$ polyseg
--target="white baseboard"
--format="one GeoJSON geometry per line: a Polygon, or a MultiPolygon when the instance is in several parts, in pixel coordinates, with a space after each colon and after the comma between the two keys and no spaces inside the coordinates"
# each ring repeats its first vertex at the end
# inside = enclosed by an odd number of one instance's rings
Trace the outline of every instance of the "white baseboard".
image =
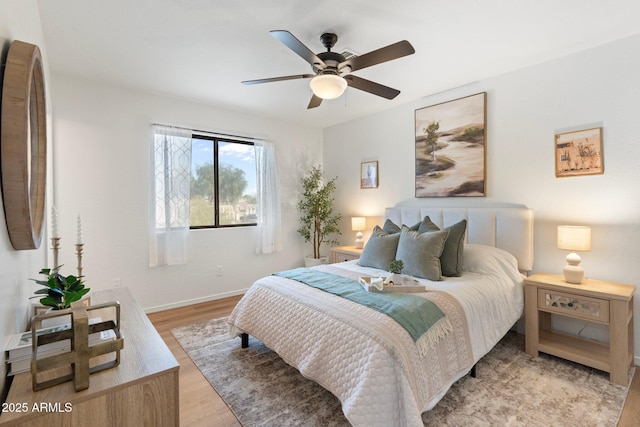
{"type": "Polygon", "coordinates": [[[247,289],[217,294],[211,295],[204,297],[181,301],[175,302],[168,304],[145,308],[143,310],[146,314],[177,308],[183,307],[200,303],[216,300],[239,295],[246,293],[247,289]]]}

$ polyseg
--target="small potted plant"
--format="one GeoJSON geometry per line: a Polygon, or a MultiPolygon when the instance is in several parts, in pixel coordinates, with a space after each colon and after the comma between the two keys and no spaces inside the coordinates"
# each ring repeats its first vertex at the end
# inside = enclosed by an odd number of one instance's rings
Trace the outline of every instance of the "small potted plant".
{"type": "Polygon", "coordinates": [[[402,282],[401,277],[401,273],[404,266],[403,261],[397,259],[392,261],[391,261],[390,265],[389,270],[391,274],[385,279],[384,284],[392,285],[394,284],[401,284],[402,282]]]}
{"type": "Polygon", "coordinates": [[[305,266],[309,267],[327,262],[328,256],[322,257],[320,253],[321,244],[325,243],[337,245],[338,240],[329,236],[336,234],[341,234],[338,225],[342,215],[334,213],[332,193],[337,189],[335,183],[337,177],[323,184],[323,173],[320,166],[315,166],[302,180],[303,193],[298,205],[300,226],[297,231],[304,238],[305,242],[312,242],[313,248],[313,256],[305,257],[305,266]]]}
{"type": "Polygon", "coordinates": [[[79,300],[90,291],[90,288],[85,288],[83,281],[78,277],[72,275],[64,276],[59,273],[61,265],[52,269],[46,268],[42,269],[39,273],[46,276],[46,280],[40,280],[32,279],[38,284],[45,287],[36,291],[34,298],[44,296],[38,301],[44,306],[52,307],[49,310],[63,310],[71,307],[71,303],[79,300]]]}

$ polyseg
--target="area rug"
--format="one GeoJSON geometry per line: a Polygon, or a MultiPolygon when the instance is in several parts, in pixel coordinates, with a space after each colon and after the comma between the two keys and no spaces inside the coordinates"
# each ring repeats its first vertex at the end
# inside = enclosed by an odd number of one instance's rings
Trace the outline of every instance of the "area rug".
{"type": "MultiPolygon", "coordinates": [[[[509,332],[478,364],[478,378],[465,377],[455,383],[442,400],[431,410],[423,413],[424,426],[616,426],[629,388],[609,383],[606,373],[561,359],[545,355],[533,359],[524,352],[524,336],[509,332]]],[[[337,398],[313,381],[307,379],[259,341],[251,337],[249,349],[241,349],[239,338],[229,339],[226,317],[173,329],[172,333],[216,391],[220,395],[243,426],[349,426],[337,398]]]]}

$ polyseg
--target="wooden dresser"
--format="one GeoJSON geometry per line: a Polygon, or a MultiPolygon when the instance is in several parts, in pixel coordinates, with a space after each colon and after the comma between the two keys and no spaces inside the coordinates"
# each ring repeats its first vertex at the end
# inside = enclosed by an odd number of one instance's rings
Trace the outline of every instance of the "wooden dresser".
{"type": "Polygon", "coordinates": [[[72,382],[68,382],[36,392],[32,391],[32,378],[30,373],[23,373],[14,377],[0,419],[0,426],[90,426],[94,427],[109,426],[179,426],[179,364],[143,311],[125,287],[91,293],[91,304],[119,301],[121,305],[121,330],[124,340],[120,366],[90,375],[90,388],[76,393],[72,382]]]}

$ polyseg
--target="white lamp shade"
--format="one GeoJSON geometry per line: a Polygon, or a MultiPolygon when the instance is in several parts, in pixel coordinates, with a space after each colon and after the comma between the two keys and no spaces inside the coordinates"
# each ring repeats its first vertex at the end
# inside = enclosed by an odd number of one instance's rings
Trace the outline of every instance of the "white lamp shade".
{"type": "Polygon", "coordinates": [[[351,220],[352,226],[352,230],[355,231],[364,231],[366,228],[366,217],[352,217],[351,220]]]}
{"type": "Polygon", "coordinates": [[[591,251],[591,228],[587,226],[570,226],[562,225],[558,226],[557,241],[557,248],[573,251],[591,251]]]}
{"type": "Polygon", "coordinates": [[[342,95],[347,87],[347,83],[345,79],[340,76],[332,74],[322,74],[314,77],[310,82],[310,87],[314,94],[320,98],[325,99],[333,99],[342,95]]]}

